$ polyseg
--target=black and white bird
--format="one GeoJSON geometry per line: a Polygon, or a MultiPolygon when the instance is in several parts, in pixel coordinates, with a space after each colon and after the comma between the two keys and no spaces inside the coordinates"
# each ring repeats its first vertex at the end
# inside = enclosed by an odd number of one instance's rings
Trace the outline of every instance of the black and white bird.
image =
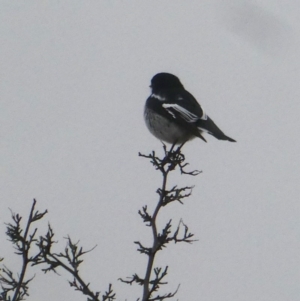
{"type": "Polygon", "coordinates": [[[152,94],[149,97],[146,102],[144,112],[144,116],[146,124],[150,132],[158,139],[173,144],[182,144],[191,139],[198,137],[206,142],[206,141],[202,134],[206,132],[211,135],[220,140],[226,140],[232,142],[236,142],[235,140],[225,135],[217,126],[212,119],[208,117],[192,94],[187,91],[176,76],[168,73],[158,73],[152,78],[151,83],[152,94]]]}

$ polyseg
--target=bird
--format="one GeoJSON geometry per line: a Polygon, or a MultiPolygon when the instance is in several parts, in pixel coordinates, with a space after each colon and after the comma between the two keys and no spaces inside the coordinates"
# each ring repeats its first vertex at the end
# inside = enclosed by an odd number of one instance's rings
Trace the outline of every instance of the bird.
{"type": "Polygon", "coordinates": [[[207,133],[220,140],[226,140],[232,142],[237,141],[224,134],[214,122],[204,111],[193,95],[186,90],[177,76],[169,73],[162,72],[155,75],[151,80],[151,94],[146,101],[144,109],[144,117],[147,128],[155,137],[162,141],[173,145],[182,144],[197,137],[207,142],[202,133],[207,133]]]}

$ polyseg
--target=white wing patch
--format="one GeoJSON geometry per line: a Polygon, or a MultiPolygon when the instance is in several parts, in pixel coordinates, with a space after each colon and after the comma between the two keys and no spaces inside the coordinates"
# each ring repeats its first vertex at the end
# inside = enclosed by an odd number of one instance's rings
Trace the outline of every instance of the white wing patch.
{"type": "Polygon", "coordinates": [[[204,132],[212,135],[212,131],[211,133],[210,131],[206,129],[201,127],[197,127],[198,129],[204,132]]]}
{"type": "Polygon", "coordinates": [[[199,119],[206,120],[208,119],[208,115],[203,111],[203,108],[202,110],[203,114],[201,118],[199,119]]]}
{"type": "Polygon", "coordinates": [[[171,114],[173,118],[176,118],[174,114],[170,109],[173,109],[177,111],[181,116],[184,120],[190,123],[191,123],[195,122],[200,119],[197,115],[194,114],[182,107],[176,104],[163,104],[162,106],[171,114]]]}
{"type": "Polygon", "coordinates": [[[158,94],[154,94],[154,93],[150,96],[152,97],[159,100],[160,101],[164,101],[165,99],[166,98],[158,94]]]}

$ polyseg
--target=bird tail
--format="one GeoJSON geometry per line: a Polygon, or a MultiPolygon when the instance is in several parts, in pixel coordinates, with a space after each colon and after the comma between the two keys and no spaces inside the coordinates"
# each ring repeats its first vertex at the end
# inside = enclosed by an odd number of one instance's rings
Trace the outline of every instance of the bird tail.
{"type": "Polygon", "coordinates": [[[208,133],[216,138],[220,140],[226,140],[231,142],[235,142],[237,141],[225,135],[217,126],[213,121],[212,119],[207,116],[207,119],[205,120],[200,119],[197,123],[197,126],[200,131],[203,131],[208,133]]]}

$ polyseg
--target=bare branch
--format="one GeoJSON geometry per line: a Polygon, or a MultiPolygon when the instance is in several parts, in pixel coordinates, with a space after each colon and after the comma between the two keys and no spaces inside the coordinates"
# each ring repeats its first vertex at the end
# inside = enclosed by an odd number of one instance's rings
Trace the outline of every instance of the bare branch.
{"type": "Polygon", "coordinates": [[[188,198],[192,192],[193,186],[188,186],[180,188],[175,186],[170,189],[167,189],[167,182],[169,173],[177,169],[183,174],[194,176],[199,175],[200,171],[196,170],[188,172],[184,169],[189,165],[185,161],[185,156],[181,151],[182,145],[176,148],[174,144],[168,151],[166,145],[163,145],[164,156],[161,158],[156,155],[155,151],[153,151],[148,155],[139,153],[139,156],[148,159],[155,169],[160,171],[162,175],[162,185],[157,191],[159,198],[156,206],[152,214],[149,214],[147,210],[147,206],[143,206],[138,212],[146,226],[151,227],[153,236],[152,248],[145,247],[141,242],[137,241],[133,242],[139,246],[138,251],[147,255],[148,255],[148,261],[144,279],[139,278],[136,273],[126,281],[119,279],[123,282],[128,284],[137,283],[143,286],[143,294],[142,301],[148,301],[157,300],[161,301],[168,298],[172,298],[177,293],[179,286],[175,292],[153,297],[154,292],[158,291],[161,285],[167,284],[168,283],[162,280],[167,276],[168,266],[163,271],[162,268],[153,268],[155,257],[158,251],[166,247],[169,242],[186,242],[191,243],[192,241],[193,234],[189,232],[188,228],[182,221],[178,226],[172,235],[172,220],[170,219],[160,233],[157,228],[156,221],[157,216],[161,209],[172,202],[177,201],[182,204],[184,199],[188,198]],[[151,277],[152,273],[154,276],[153,280],[151,277]],[[183,234],[181,230],[183,227],[183,234]]]}
{"type": "Polygon", "coordinates": [[[144,285],[144,279],[141,278],[136,274],[135,274],[130,277],[126,277],[130,280],[125,280],[121,278],[117,279],[124,283],[132,285],[134,283],[136,283],[140,285],[144,285]]]}

